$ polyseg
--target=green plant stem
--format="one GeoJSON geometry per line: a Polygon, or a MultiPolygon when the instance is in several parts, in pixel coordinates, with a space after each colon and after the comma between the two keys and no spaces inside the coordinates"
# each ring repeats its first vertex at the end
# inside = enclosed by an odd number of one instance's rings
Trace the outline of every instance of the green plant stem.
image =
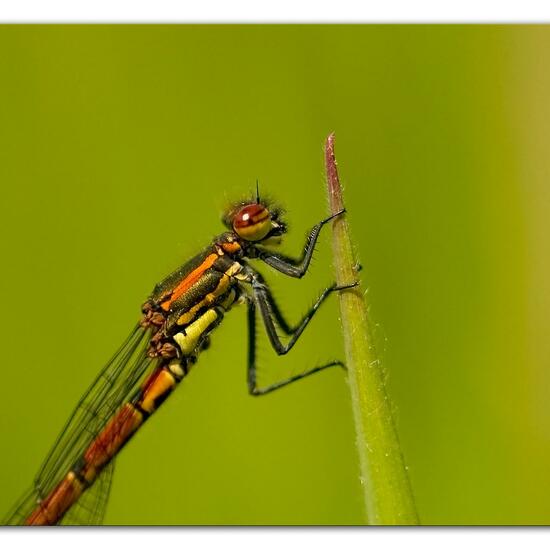
{"type": "MultiPolygon", "coordinates": [[[[339,301],[351,398],[356,429],[361,475],[366,505],[367,523],[375,525],[411,525],[419,523],[413,496],[391,411],[391,405],[386,392],[381,365],[373,342],[367,307],[361,286],[339,292],[339,301]]],[[[358,279],[358,271],[346,216],[339,216],[333,222],[333,248],[337,285],[348,284],[358,279]]],[[[336,213],[344,207],[334,152],[334,133],[326,140],[325,155],[329,200],[331,213],[336,213]]]]}

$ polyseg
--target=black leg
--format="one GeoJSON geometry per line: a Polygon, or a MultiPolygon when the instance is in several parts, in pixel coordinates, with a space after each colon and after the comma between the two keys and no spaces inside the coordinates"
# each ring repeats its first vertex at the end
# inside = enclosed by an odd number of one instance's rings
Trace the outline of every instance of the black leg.
{"type": "Polygon", "coordinates": [[[315,367],[305,372],[288,378],[264,387],[258,387],[256,377],[256,316],[255,312],[256,308],[253,298],[248,301],[248,326],[249,330],[248,357],[248,366],[247,377],[249,393],[254,396],[264,395],[298,380],[302,379],[312,374],[333,366],[339,366],[344,367],[343,363],[336,361],[331,362],[325,365],[315,367]]]}
{"type": "MultiPolygon", "coordinates": [[[[286,320],[283,315],[270,290],[268,289],[266,297],[269,301],[269,305],[274,318],[277,324],[286,335],[291,335],[297,330],[300,324],[296,325],[292,327],[286,320]]],[[[349,285],[338,286],[334,285],[324,291],[319,299],[323,300],[333,291],[343,290],[357,286],[360,283],[356,282],[349,285]]]]}
{"type": "Polygon", "coordinates": [[[324,225],[336,217],[344,213],[346,210],[342,210],[323,220],[314,226],[308,234],[301,258],[295,259],[282,255],[273,253],[260,247],[256,247],[257,255],[256,257],[277,270],[291,277],[300,278],[307,272],[314,250],[316,242],[319,236],[321,230],[324,225]]]}
{"type": "Polygon", "coordinates": [[[266,331],[272,346],[278,355],[283,355],[290,351],[309,323],[322,303],[332,292],[343,290],[357,286],[357,281],[349,285],[339,286],[335,284],[325,289],[294,330],[289,331],[290,339],[285,345],[280,339],[277,333],[274,319],[273,305],[274,301],[267,286],[255,278],[252,282],[253,298],[259,308],[266,331]]]}
{"type": "MultiPolygon", "coordinates": [[[[280,308],[276,302],[274,297],[269,289],[268,289],[266,297],[269,301],[269,304],[274,318],[276,322],[279,327],[286,335],[290,335],[295,332],[297,326],[291,326],[285,318],[280,308]]],[[[264,284],[264,279],[260,273],[254,272],[253,275],[257,282],[264,284]]]]}

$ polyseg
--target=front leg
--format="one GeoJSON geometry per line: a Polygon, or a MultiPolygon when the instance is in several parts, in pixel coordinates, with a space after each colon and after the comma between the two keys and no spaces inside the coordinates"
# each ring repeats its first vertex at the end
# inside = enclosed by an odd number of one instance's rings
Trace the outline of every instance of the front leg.
{"type": "Polygon", "coordinates": [[[321,230],[324,225],[336,217],[344,213],[345,209],[342,210],[332,215],[315,225],[308,234],[301,258],[297,259],[278,254],[273,253],[258,246],[255,248],[256,254],[256,258],[261,260],[275,269],[286,275],[297,278],[302,278],[307,271],[311,261],[315,246],[321,230]]]}

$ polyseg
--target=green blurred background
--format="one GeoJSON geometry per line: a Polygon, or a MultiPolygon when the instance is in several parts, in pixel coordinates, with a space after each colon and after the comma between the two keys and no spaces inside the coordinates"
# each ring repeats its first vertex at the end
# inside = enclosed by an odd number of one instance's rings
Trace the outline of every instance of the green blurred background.
{"type": "MultiPolygon", "coordinates": [[[[156,282],[222,230],[219,218],[225,203],[251,191],[256,181],[286,206],[291,227],[284,251],[298,253],[306,230],[327,213],[322,148],[325,137],[333,130],[354,239],[360,257],[399,432],[423,524],[550,524],[550,312],[550,154],[550,27],[526,26],[4,26],[0,28],[0,156],[2,263],[2,414],[0,418],[0,511],[6,511],[26,488],[78,398],[138,318],[140,305],[156,282]]],[[[106,519],[107,524],[359,524],[363,511],[348,389],[342,371],[327,372],[261,399],[249,398],[245,385],[246,331],[244,311],[235,310],[213,336],[213,345],[175,394],[120,456],[106,519]]],[[[291,355],[279,360],[264,342],[261,354],[265,375],[303,369],[325,359],[343,356],[336,303],[332,300],[291,355]]],[[[332,275],[328,230],[324,235],[311,274],[299,282],[267,273],[290,317],[297,318],[332,275]]]]}

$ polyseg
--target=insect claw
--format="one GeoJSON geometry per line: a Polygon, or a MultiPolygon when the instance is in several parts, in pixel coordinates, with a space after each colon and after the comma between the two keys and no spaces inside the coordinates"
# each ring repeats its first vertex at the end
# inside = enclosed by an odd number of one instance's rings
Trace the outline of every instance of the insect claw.
{"type": "Polygon", "coordinates": [[[340,367],[347,372],[347,370],[348,370],[346,366],[342,361],[338,360],[335,360],[329,364],[340,367]]]}
{"type": "Polygon", "coordinates": [[[360,282],[358,281],[354,281],[353,283],[342,285],[334,285],[332,289],[334,291],[341,291],[350,289],[359,286],[360,282]]]}
{"type": "Polygon", "coordinates": [[[323,225],[327,223],[333,219],[345,213],[346,212],[346,208],[342,208],[342,209],[338,211],[330,216],[321,221],[322,226],[323,225]]]}

